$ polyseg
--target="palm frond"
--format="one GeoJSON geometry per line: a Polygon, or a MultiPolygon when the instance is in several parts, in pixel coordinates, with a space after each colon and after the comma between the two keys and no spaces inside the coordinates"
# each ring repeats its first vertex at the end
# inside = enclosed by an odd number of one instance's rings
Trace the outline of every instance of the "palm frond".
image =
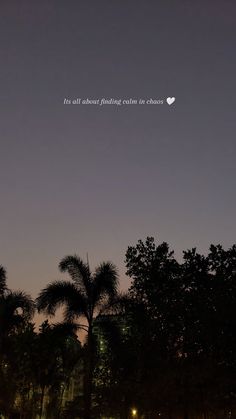
{"type": "Polygon", "coordinates": [[[5,336],[9,335],[12,331],[17,329],[22,326],[33,317],[34,311],[34,303],[28,295],[22,292],[18,291],[9,291],[2,296],[0,302],[0,334],[5,336]]]}
{"type": "Polygon", "coordinates": [[[35,305],[33,301],[29,295],[21,291],[9,291],[5,296],[4,298],[6,306],[8,306],[10,311],[13,313],[17,311],[18,310],[20,310],[21,316],[28,319],[28,320],[31,319],[34,313],[35,309],[35,305]]]}
{"type": "Polygon", "coordinates": [[[86,315],[87,309],[87,303],[85,298],[75,284],[67,281],[55,281],[42,290],[38,297],[36,301],[38,310],[40,312],[44,312],[49,315],[53,316],[58,308],[65,305],[65,317],[71,319],[75,316],[86,315]]]}
{"type": "Polygon", "coordinates": [[[114,298],[113,298],[105,303],[100,307],[99,315],[110,314],[108,315],[114,314],[118,315],[127,313],[130,309],[132,302],[128,293],[124,292],[117,292],[117,293],[114,298]]]}
{"type": "Polygon", "coordinates": [[[52,325],[52,331],[56,334],[54,335],[63,336],[76,336],[76,333],[79,328],[79,327],[76,323],[70,322],[58,322],[52,325]]]}
{"type": "Polygon", "coordinates": [[[72,279],[72,280],[76,282],[83,292],[84,290],[87,295],[89,295],[91,291],[91,275],[90,270],[88,264],[83,262],[83,261],[78,255],[71,256],[70,255],[65,257],[60,261],[59,268],[61,272],[68,272],[72,279]]]}
{"type": "Polygon", "coordinates": [[[93,282],[93,304],[96,304],[105,297],[111,300],[114,299],[117,294],[118,286],[119,285],[117,269],[116,269],[115,265],[110,262],[102,262],[96,269],[93,282]]]}

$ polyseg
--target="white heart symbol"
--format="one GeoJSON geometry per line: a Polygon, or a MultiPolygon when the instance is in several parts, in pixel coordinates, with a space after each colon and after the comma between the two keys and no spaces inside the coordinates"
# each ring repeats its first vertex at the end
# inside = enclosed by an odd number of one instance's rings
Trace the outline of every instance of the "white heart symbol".
{"type": "Polygon", "coordinates": [[[169,105],[173,104],[175,101],[176,100],[175,97],[168,97],[166,100],[168,104],[169,105]]]}

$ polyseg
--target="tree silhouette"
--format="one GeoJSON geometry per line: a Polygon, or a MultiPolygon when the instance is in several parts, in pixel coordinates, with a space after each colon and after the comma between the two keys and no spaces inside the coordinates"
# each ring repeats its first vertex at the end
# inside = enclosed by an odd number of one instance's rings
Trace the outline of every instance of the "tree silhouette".
{"type": "Polygon", "coordinates": [[[57,281],[50,284],[41,292],[37,300],[38,309],[50,315],[54,315],[57,308],[64,305],[64,317],[66,321],[70,321],[82,318],[86,320],[87,324],[80,325],[78,326],[87,331],[87,338],[84,383],[84,419],[90,419],[91,415],[91,407],[92,387],[94,364],[93,327],[94,317],[103,311],[116,297],[118,284],[118,278],[115,266],[111,262],[102,263],[96,268],[94,273],[91,272],[88,263],[84,263],[77,255],[65,257],[59,265],[60,272],[68,272],[73,282],[65,281],[57,281]]]}
{"type": "Polygon", "coordinates": [[[225,417],[235,417],[236,411],[236,244],[227,250],[220,245],[211,245],[207,255],[199,254],[195,248],[183,252],[183,260],[178,262],[166,242],[156,245],[152,236],[145,241],[139,240],[136,246],[129,246],[126,255],[127,274],[131,277],[131,286],[126,294],[118,294],[117,270],[112,263],[102,263],[91,273],[88,263],[84,263],[78,256],[66,256],[59,265],[60,271],[69,274],[71,280],[51,282],[40,294],[37,300],[38,309],[53,317],[60,306],[64,307],[64,323],[54,325],[44,322],[39,332],[35,332],[31,319],[34,309],[33,301],[22,291],[13,292],[7,288],[5,268],[0,267],[0,414],[10,417],[34,418],[38,415],[49,417],[82,417],[86,419],[101,417],[113,417],[126,419],[132,415],[132,407],[137,408],[138,416],[150,419],[160,416],[164,419],[221,419],[225,417]],[[84,380],[83,396],[79,391],[73,400],[64,407],[62,403],[63,391],[68,385],[72,371],[84,380]],[[85,344],[80,348],[76,333],[77,327],[86,332],[85,344]]]}
{"type": "Polygon", "coordinates": [[[153,237],[148,237],[145,242],[139,240],[137,245],[128,248],[126,255],[127,273],[132,279],[130,295],[133,299],[133,314],[136,319],[136,341],[140,338],[141,352],[140,373],[146,378],[141,381],[145,396],[141,399],[147,401],[144,411],[151,407],[153,411],[159,409],[169,417],[181,417],[187,419],[200,415],[206,416],[212,412],[214,417],[221,417],[222,412],[234,411],[236,403],[236,304],[236,245],[226,251],[220,245],[211,247],[207,257],[198,253],[195,248],[183,252],[183,263],[177,263],[166,242],[156,246],[153,237]],[[138,315],[142,310],[143,314],[141,320],[138,315]],[[146,319],[145,329],[142,319],[146,319]]]}
{"type": "Polygon", "coordinates": [[[6,279],[6,271],[3,266],[0,265],[0,372],[1,376],[0,397],[0,410],[7,412],[6,411],[11,408],[11,406],[14,401],[16,386],[13,380],[9,380],[9,376],[11,373],[11,367],[9,361],[9,348],[11,336],[14,334],[20,334],[29,320],[31,319],[34,313],[34,303],[28,295],[21,291],[12,291],[7,288],[6,279]]]}

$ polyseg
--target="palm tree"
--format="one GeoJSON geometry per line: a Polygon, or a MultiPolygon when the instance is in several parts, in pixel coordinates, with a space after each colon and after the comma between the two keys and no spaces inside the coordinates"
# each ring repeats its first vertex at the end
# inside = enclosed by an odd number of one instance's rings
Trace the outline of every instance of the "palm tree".
{"type": "Polygon", "coordinates": [[[111,262],[103,262],[96,268],[94,273],[91,273],[90,268],[88,263],[84,263],[77,255],[64,257],[59,265],[60,272],[68,272],[73,282],[65,281],[55,281],[42,290],[37,300],[38,310],[44,312],[48,315],[55,315],[56,309],[61,306],[64,306],[64,317],[67,322],[81,318],[85,318],[86,324],[80,324],[79,327],[87,331],[87,355],[85,365],[84,388],[84,419],[90,419],[91,415],[91,403],[92,385],[94,365],[93,348],[93,326],[94,318],[102,313],[105,309],[111,305],[117,295],[118,281],[118,277],[116,268],[111,262]]]}
{"type": "Polygon", "coordinates": [[[25,293],[21,291],[12,291],[7,288],[6,281],[6,271],[2,265],[0,265],[0,353],[2,352],[5,341],[11,333],[19,331],[32,317],[34,313],[34,304],[30,297],[25,293]]]}
{"type": "Polygon", "coordinates": [[[15,334],[19,334],[33,316],[34,312],[34,303],[28,295],[21,291],[12,291],[7,288],[6,281],[6,269],[0,264],[0,373],[1,377],[0,396],[0,411],[9,410],[14,401],[16,386],[12,379],[11,362],[11,336],[15,334]]]}

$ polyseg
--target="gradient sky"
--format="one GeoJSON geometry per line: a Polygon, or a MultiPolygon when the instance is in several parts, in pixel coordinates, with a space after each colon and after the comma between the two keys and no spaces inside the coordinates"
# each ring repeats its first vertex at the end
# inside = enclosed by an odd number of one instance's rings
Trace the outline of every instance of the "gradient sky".
{"type": "Polygon", "coordinates": [[[23,289],[35,296],[50,281],[63,277],[56,267],[63,256],[76,253],[85,259],[87,251],[93,268],[99,261],[112,260],[119,267],[122,285],[126,287],[124,260],[126,247],[151,234],[159,241],[167,241],[180,258],[183,250],[197,245],[199,251],[206,252],[211,243],[222,243],[226,248],[236,242],[235,212],[236,154],[235,134],[236,84],[236,28],[235,24],[236,4],[234,0],[181,0],[96,0],[92,1],[66,0],[0,0],[0,81],[1,85],[0,140],[0,212],[0,262],[8,269],[9,287],[23,289]],[[177,101],[174,105],[126,107],[64,106],[63,98],[113,98],[165,98],[174,95],[177,101]]]}

